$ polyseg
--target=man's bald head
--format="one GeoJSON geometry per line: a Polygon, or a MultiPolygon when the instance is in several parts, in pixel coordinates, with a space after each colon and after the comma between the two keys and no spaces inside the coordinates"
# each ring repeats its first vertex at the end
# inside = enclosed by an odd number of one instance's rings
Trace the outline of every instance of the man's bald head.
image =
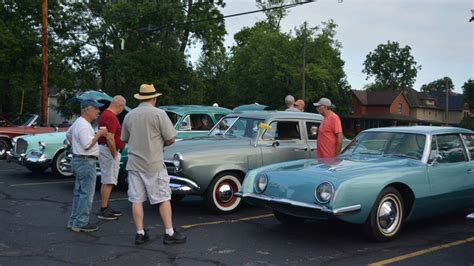
{"type": "Polygon", "coordinates": [[[121,113],[124,109],[126,105],[126,100],[123,96],[119,95],[115,95],[117,96],[114,96],[110,104],[109,109],[110,109],[116,113],[117,115],[121,113]]]}

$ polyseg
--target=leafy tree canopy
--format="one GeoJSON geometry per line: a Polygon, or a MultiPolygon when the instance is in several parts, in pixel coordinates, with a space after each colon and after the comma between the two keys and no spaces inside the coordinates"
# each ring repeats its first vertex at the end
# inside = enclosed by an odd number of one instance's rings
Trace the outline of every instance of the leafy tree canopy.
{"type": "Polygon", "coordinates": [[[406,46],[401,48],[398,42],[394,42],[388,41],[387,44],[379,44],[376,49],[368,54],[364,63],[364,69],[361,71],[366,74],[368,79],[374,77],[377,89],[389,90],[390,89],[395,90],[410,87],[414,84],[417,75],[417,71],[422,69],[420,65],[419,67],[410,52],[412,47],[406,46]]]}
{"type": "Polygon", "coordinates": [[[421,86],[421,91],[424,92],[445,92],[447,87],[450,91],[452,91],[454,90],[454,85],[450,77],[445,77],[441,79],[439,79],[437,80],[421,86]]]}

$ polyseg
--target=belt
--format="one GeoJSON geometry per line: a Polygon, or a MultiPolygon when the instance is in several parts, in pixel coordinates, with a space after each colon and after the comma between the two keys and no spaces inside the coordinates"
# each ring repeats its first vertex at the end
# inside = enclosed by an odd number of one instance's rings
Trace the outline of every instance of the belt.
{"type": "MultiPolygon", "coordinates": [[[[108,147],[107,143],[100,143],[98,144],[104,146],[108,147]]],[[[121,153],[122,150],[117,148],[116,147],[117,152],[121,153]]]]}
{"type": "Polygon", "coordinates": [[[83,155],[73,154],[73,156],[72,154],[73,158],[91,159],[98,160],[98,157],[93,155],[83,155]]]}

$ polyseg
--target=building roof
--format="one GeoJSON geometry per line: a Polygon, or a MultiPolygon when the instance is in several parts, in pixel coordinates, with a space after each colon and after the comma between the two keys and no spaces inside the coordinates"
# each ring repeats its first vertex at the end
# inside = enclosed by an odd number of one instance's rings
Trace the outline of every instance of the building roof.
{"type": "MultiPolygon", "coordinates": [[[[368,106],[379,105],[391,105],[395,98],[402,93],[411,108],[424,108],[444,110],[446,107],[446,93],[442,92],[419,92],[411,88],[407,88],[400,91],[366,91],[368,90],[363,91],[353,90],[353,93],[358,100],[364,105],[368,106]],[[432,102],[435,104],[430,104],[427,102],[432,102]]],[[[462,111],[464,108],[464,95],[451,92],[449,95],[449,101],[448,105],[449,111],[462,111]]]]}
{"type": "Polygon", "coordinates": [[[354,95],[358,98],[361,103],[365,105],[391,105],[395,99],[397,97],[402,93],[399,91],[392,91],[394,90],[386,91],[366,91],[368,90],[363,91],[353,90],[354,95]]]}

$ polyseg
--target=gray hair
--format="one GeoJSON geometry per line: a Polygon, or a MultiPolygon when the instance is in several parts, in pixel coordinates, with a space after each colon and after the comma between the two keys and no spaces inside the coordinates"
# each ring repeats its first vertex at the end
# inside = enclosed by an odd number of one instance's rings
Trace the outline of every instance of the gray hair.
{"type": "Polygon", "coordinates": [[[293,104],[295,103],[295,100],[293,96],[292,95],[288,95],[285,97],[285,101],[286,105],[293,104]]]}

